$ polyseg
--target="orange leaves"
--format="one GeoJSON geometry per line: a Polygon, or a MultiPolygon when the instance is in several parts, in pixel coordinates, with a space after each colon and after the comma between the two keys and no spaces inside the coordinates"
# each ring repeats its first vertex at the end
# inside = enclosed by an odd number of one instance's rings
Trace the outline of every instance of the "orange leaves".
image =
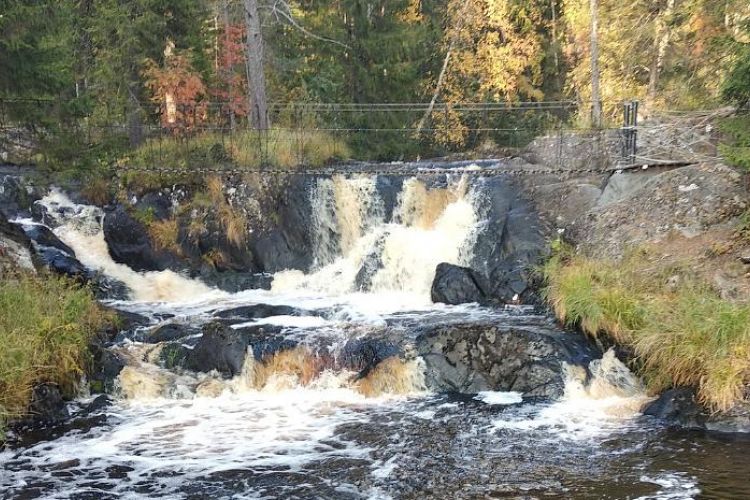
{"type": "Polygon", "coordinates": [[[186,134],[207,119],[206,88],[199,74],[193,70],[191,63],[185,55],[179,54],[168,54],[163,67],[158,66],[154,61],[148,59],[144,73],[146,80],[145,84],[152,94],[152,101],[158,105],[162,126],[169,129],[178,135],[186,134]]]}
{"type": "Polygon", "coordinates": [[[219,81],[217,86],[211,89],[211,94],[216,97],[223,103],[222,114],[231,114],[237,116],[247,116],[248,112],[247,89],[247,82],[244,73],[244,45],[245,29],[244,25],[235,25],[229,24],[224,26],[218,41],[217,70],[219,81]]]}

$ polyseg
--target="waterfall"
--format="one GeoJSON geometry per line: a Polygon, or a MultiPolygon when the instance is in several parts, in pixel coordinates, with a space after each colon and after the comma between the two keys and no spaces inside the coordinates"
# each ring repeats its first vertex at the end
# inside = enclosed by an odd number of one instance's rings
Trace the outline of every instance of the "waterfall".
{"type": "Polygon", "coordinates": [[[126,265],[115,262],[110,255],[102,228],[104,213],[99,207],[75,204],[61,191],[54,189],[38,203],[46,208],[49,216],[53,218],[57,226],[53,230],[54,234],[74,251],[77,259],[85,266],[122,282],[131,290],[133,300],[142,301],[188,302],[199,298],[220,297],[224,293],[211,289],[198,280],[192,280],[170,270],[138,273],[126,265]]]}
{"type": "Polygon", "coordinates": [[[445,187],[430,188],[422,180],[411,178],[405,181],[391,222],[385,219],[385,209],[374,178],[335,176],[331,179],[319,179],[312,193],[314,247],[316,270],[307,275],[299,271],[277,273],[273,285],[273,291],[304,290],[331,295],[337,295],[360,291],[379,292],[404,292],[429,301],[429,293],[436,266],[442,262],[465,265],[471,260],[472,237],[478,221],[465,175],[459,178],[447,176],[445,187]]]}

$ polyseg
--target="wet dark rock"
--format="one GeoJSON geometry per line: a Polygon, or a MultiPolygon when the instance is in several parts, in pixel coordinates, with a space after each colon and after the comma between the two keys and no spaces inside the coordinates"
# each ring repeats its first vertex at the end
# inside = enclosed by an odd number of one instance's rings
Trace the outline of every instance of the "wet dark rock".
{"type": "Polygon", "coordinates": [[[369,291],[372,286],[372,280],[375,275],[383,266],[382,253],[385,242],[385,238],[381,236],[375,244],[373,249],[363,260],[362,264],[355,277],[355,288],[360,291],[369,291]]]}
{"type": "Polygon", "coordinates": [[[261,361],[281,351],[293,349],[298,345],[298,343],[282,334],[284,327],[276,325],[253,325],[234,330],[237,335],[243,336],[252,350],[255,359],[261,361]]]}
{"type": "Polygon", "coordinates": [[[113,390],[117,377],[125,365],[125,361],[116,353],[98,344],[92,344],[89,348],[93,364],[88,374],[89,386],[92,392],[97,393],[109,392],[113,390]]]}
{"type": "Polygon", "coordinates": [[[125,264],[137,271],[160,271],[170,268],[179,268],[179,263],[176,257],[165,251],[159,251],[155,249],[145,226],[140,222],[133,218],[123,206],[119,205],[107,211],[103,226],[104,236],[108,246],[110,255],[117,262],[125,264]]]}
{"type": "Polygon", "coordinates": [[[667,390],[657,399],[646,406],[643,411],[644,415],[653,416],[669,426],[688,428],[705,428],[705,424],[707,415],[701,405],[697,402],[695,390],[689,387],[680,387],[667,390]]]}
{"type": "Polygon", "coordinates": [[[149,318],[141,314],[120,310],[115,310],[118,320],[118,325],[121,330],[129,330],[141,326],[146,326],[150,324],[149,318]]]}
{"type": "Polygon", "coordinates": [[[244,290],[255,289],[259,289],[270,290],[273,280],[273,275],[265,273],[244,272],[234,271],[224,271],[220,272],[213,269],[202,269],[198,276],[207,285],[232,293],[236,293],[244,290]]]}
{"type": "Polygon", "coordinates": [[[305,315],[306,311],[290,306],[284,305],[254,304],[256,305],[244,306],[219,311],[214,313],[214,316],[221,318],[230,318],[247,319],[264,318],[274,316],[298,316],[305,315]]]}
{"type": "Polygon", "coordinates": [[[436,303],[457,304],[476,302],[481,303],[485,302],[486,298],[485,292],[479,282],[481,278],[470,268],[462,267],[446,263],[442,263],[437,266],[431,290],[431,300],[436,303]]]}
{"type": "Polygon", "coordinates": [[[240,373],[243,365],[248,346],[247,339],[220,323],[214,322],[206,325],[202,329],[203,335],[196,345],[187,356],[185,363],[186,368],[194,371],[205,372],[216,370],[226,377],[231,377],[240,373]]]}
{"type": "Polygon", "coordinates": [[[67,408],[61,392],[58,386],[53,384],[45,383],[37,386],[33,389],[31,402],[29,408],[29,414],[34,422],[43,423],[55,422],[63,420],[69,416],[67,408]]]}
{"type": "Polygon", "coordinates": [[[150,343],[168,342],[182,339],[186,337],[200,333],[199,329],[190,325],[178,323],[169,323],[158,326],[143,337],[143,342],[150,343]]]}
{"type": "Polygon", "coordinates": [[[47,226],[35,224],[24,224],[22,227],[27,236],[35,243],[40,246],[57,249],[71,256],[75,255],[74,251],[67,245],[60,240],[47,226]]]}
{"type": "Polygon", "coordinates": [[[474,393],[487,390],[518,391],[525,395],[555,398],[562,396],[564,388],[563,363],[586,365],[598,352],[588,340],[581,335],[557,329],[552,325],[515,323],[509,320],[507,324],[471,323],[433,326],[424,328],[416,340],[417,350],[426,362],[428,386],[436,390],[474,393]]]}
{"type": "Polygon", "coordinates": [[[525,302],[536,290],[532,270],[543,258],[547,253],[547,244],[544,235],[545,229],[537,212],[529,201],[520,196],[521,190],[512,179],[502,176],[482,178],[475,187],[479,219],[483,221],[477,233],[470,266],[481,279],[481,283],[488,285],[485,291],[488,299],[504,303],[510,302],[517,298],[525,302]]]}
{"type": "Polygon", "coordinates": [[[388,222],[392,221],[394,212],[398,204],[398,198],[403,186],[404,177],[400,176],[381,176],[376,177],[376,189],[379,196],[383,203],[384,213],[384,220],[388,222]]]}
{"type": "Polygon", "coordinates": [[[358,372],[360,377],[364,377],[379,363],[388,358],[402,354],[402,347],[397,343],[385,338],[381,338],[365,337],[348,341],[338,355],[339,360],[338,364],[343,368],[358,372]]]}
{"type": "Polygon", "coordinates": [[[249,246],[262,272],[273,273],[287,269],[297,269],[305,271],[310,269],[313,257],[311,235],[309,230],[312,225],[312,211],[308,194],[309,188],[314,179],[307,176],[290,176],[287,183],[270,205],[263,207],[265,212],[273,215],[277,223],[273,226],[258,233],[250,242],[249,246]]]}
{"type": "Polygon", "coordinates": [[[86,267],[72,255],[64,252],[56,248],[50,247],[37,247],[37,254],[43,265],[53,272],[57,274],[75,278],[80,278],[86,280],[88,277],[88,271],[86,267]]]}

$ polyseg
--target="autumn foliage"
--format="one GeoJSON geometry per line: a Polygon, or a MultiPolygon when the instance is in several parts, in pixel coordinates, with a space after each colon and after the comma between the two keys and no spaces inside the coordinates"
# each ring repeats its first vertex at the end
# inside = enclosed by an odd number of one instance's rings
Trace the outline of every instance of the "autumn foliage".
{"type": "Polygon", "coordinates": [[[165,58],[165,64],[160,67],[152,60],[147,61],[146,68],[144,72],[146,87],[151,91],[153,103],[157,104],[162,127],[167,128],[177,135],[188,134],[207,119],[207,90],[199,74],[194,71],[188,57],[183,54],[171,54],[165,58]]]}
{"type": "Polygon", "coordinates": [[[225,25],[218,41],[217,70],[219,83],[211,89],[211,93],[222,105],[221,116],[247,116],[248,112],[247,89],[247,82],[246,77],[243,73],[244,67],[244,45],[245,29],[243,25],[225,25]]]}

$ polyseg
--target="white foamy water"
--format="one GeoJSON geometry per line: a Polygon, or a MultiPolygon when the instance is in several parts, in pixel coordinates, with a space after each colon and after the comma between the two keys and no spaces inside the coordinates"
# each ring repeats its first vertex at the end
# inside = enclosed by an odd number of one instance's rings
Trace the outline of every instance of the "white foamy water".
{"type": "MultiPolygon", "coordinates": [[[[289,497],[348,498],[388,498],[403,468],[435,455],[436,479],[452,463],[464,474],[485,466],[462,447],[461,435],[477,437],[482,456],[505,456],[508,449],[542,446],[553,456],[563,445],[594,451],[607,439],[637,429],[637,416],[646,399],[639,383],[611,352],[589,366],[590,380],[582,369],[570,368],[563,400],[550,403],[524,403],[522,393],[486,391],[459,403],[426,394],[424,361],[415,353],[387,359],[365,374],[321,368],[316,364],[334,356],[345,341],[387,331],[389,322],[398,321],[416,325],[454,321],[501,320],[509,313],[472,305],[452,306],[431,303],[429,291],[437,263],[469,264],[478,221],[472,194],[464,178],[449,179],[442,188],[430,188],[416,178],[405,181],[391,220],[387,221],[384,201],[379,198],[374,177],[319,179],[312,193],[315,270],[309,273],[287,271],[276,274],[272,290],[249,290],[229,295],[172,272],[140,273],[111,260],[101,229],[103,213],[97,208],[74,204],[57,190],[41,201],[49,207],[64,209],[54,233],[74,250],[81,263],[123,282],[133,291],[133,300],[113,302],[117,307],[150,316],[173,315],[172,321],[201,324],[219,310],[254,304],[291,305],[311,313],[252,319],[231,325],[236,329],[262,324],[284,326],[284,334],[304,345],[259,363],[249,351],[240,374],[228,380],[215,372],[198,374],[179,369],[171,371],[157,366],[162,346],[126,341],[117,348],[128,364],[119,376],[119,399],[106,410],[107,422],[59,436],[21,450],[0,452],[0,486],[13,495],[31,488],[45,498],[72,498],[86,494],[98,498],[266,498],[289,497]],[[303,348],[318,335],[333,339],[327,351],[313,355],[303,348]],[[454,442],[456,449],[439,456],[438,443],[454,442]]],[[[641,482],[654,482],[665,493],[695,490],[695,481],[688,475],[666,473],[643,476],[641,482]]]]}
{"type": "Polygon", "coordinates": [[[638,425],[636,419],[640,416],[642,408],[652,399],[648,397],[639,380],[617,359],[613,350],[608,350],[601,360],[591,361],[589,368],[591,376],[588,381],[585,371],[582,367],[568,367],[564,395],[560,400],[548,405],[526,407],[511,419],[499,418],[493,424],[495,429],[523,431],[554,431],[555,439],[570,440],[587,440],[626,431],[638,425]]]}
{"type": "Polygon", "coordinates": [[[102,228],[103,212],[97,207],[75,204],[65,194],[58,190],[53,190],[39,202],[49,208],[48,212],[59,225],[53,229],[54,234],[74,251],[77,259],[88,268],[98,271],[125,284],[131,291],[134,299],[138,301],[151,301],[186,302],[224,297],[226,294],[208,287],[199,281],[186,278],[170,270],[155,272],[135,272],[126,265],[117,263],[110,256],[102,228]]]}
{"type": "Polygon", "coordinates": [[[319,180],[312,200],[318,269],[309,275],[297,270],[277,274],[273,283],[273,291],[303,290],[328,295],[342,295],[358,291],[361,286],[372,292],[399,292],[411,295],[405,305],[411,307],[430,304],[429,293],[436,266],[442,262],[464,265],[471,260],[472,239],[478,222],[465,176],[457,179],[449,179],[447,188],[430,189],[417,179],[405,180],[394,215],[394,222],[386,221],[382,201],[377,196],[374,178],[344,179],[339,177],[319,180]],[[337,241],[331,241],[331,235],[338,235],[337,241]],[[338,249],[338,255],[332,255],[332,249],[338,249]]]}

